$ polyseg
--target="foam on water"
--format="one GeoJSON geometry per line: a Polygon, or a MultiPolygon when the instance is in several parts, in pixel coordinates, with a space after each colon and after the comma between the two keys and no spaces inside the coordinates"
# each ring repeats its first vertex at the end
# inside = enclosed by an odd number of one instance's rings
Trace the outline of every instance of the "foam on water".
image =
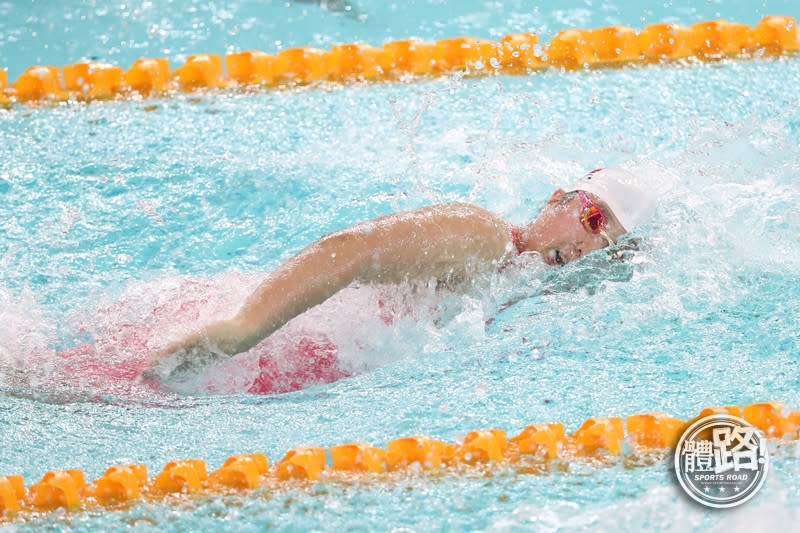
{"type": "Polygon", "coordinates": [[[655,530],[674,533],[695,530],[729,532],[769,531],[797,519],[800,512],[796,507],[791,507],[786,495],[779,490],[757,504],[736,508],[723,514],[702,508],[689,500],[678,486],[662,486],[647,489],[635,499],[586,508],[569,501],[555,502],[545,508],[523,504],[508,517],[500,520],[484,531],[509,531],[566,532],[591,530],[601,532],[610,532],[622,529],[633,531],[655,530]]]}

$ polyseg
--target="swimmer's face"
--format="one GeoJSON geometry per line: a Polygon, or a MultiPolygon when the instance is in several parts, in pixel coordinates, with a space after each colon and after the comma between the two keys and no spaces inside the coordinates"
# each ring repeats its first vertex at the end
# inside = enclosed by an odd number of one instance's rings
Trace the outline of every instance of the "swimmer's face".
{"type": "MultiPolygon", "coordinates": [[[[535,244],[535,250],[540,253],[545,261],[551,265],[563,265],[593,251],[608,246],[608,241],[600,234],[594,234],[587,230],[580,220],[580,213],[582,209],[581,201],[577,196],[567,199],[563,190],[559,189],[553,195],[539,215],[531,224],[529,228],[535,244]]],[[[615,238],[622,233],[617,222],[610,219],[608,229],[610,234],[615,238]]]]}

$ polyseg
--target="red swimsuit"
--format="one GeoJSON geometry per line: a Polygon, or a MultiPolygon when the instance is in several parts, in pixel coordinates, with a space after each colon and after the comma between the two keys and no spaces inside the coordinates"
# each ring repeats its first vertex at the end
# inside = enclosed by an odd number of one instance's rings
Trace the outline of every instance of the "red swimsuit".
{"type": "Polygon", "coordinates": [[[521,238],[519,229],[515,226],[511,226],[511,240],[520,256],[525,250],[525,249],[521,242],[521,238]]]}

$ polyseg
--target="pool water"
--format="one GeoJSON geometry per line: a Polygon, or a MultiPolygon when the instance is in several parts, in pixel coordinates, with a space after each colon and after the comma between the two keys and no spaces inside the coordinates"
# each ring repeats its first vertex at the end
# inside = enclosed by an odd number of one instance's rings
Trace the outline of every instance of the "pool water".
{"type": "MultiPolygon", "coordinates": [[[[383,447],[389,439],[418,434],[455,442],[470,430],[497,426],[514,435],[529,423],[559,421],[572,431],[587,417],[663,411],[686,420],[705,406],[779,400],[799,408],[800,220],[791,209],[800,203],[800,100],[800,60],[796,57],[569,72],[548,71],[527,77],[459,78],[246,94],[180,95],[168,99],[0,110],[0,264],[0,474],[22,474],[30,484],[51,469],[80,468],[93,480],[111,464],[145,463],[153,474],[169,460],[201,456],[213,468],[232,454],[262,450],[274,462],[292,447],[364,441],[383,447]],[[660,198],[654,220],[627,238],[639,248],[614,258],[602,250],[557,270],[530,259],[447,292],[426,281],[394,287],[353,286],[287,325],[258,348],[162,391],[126,375],[153,350],[196,325],[231,314],[267,272],[326,232],[392,211],[451,201],[472,201],[520,224],[533,218],[550,194],[594,167],[621,165],[639,173],[660,198]],[[302,338],[330,340],[338,346],[338,368],[349,377],[283,394],[249,395],[262,352],[283,361],[302,338]],[[398,317],[388,323],[381,316],[387,305],[398,317]]],[[[760,494],[736,511],[717,512],[696,507],[680,493],[666,460],[647,467],[574,465],[542,476],[498,469],[492,476],[411,476],[387,482],[333,483],[246,496],[215,497],[176,506],[146,502],[121,511],[54,515],[6,528],[181,530],[371,530],[591,530],[791,528],[800,514],[798,450],[792,444],[773,445],[770,474],[760,494]]],[[[752,24],[766,14],[800,15],[795,2],[659,3],[647,10],[636,4],[576,2],[534,8],[526,3],[354,2],[351,11],[324,9],[315,3],[241,2],[224,6],[189,1],[161,5],[0,4],[0,56],[13,79],[28,65],[40,62],[61,64],[97,56],[127,67],[137,56],[166,55],[175,63],[186,53],[314,44],[321,47],[362,39],[375,44],[412,35],[431,40],[461,34],[495,37],[517,30],[537,30],[545,41],[559,28],[722,18],[752,24]]]]}

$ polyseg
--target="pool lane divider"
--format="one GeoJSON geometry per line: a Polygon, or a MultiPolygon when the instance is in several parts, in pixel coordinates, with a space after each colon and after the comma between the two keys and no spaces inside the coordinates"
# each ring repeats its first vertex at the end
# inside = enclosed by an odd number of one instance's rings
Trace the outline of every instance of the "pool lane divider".
{"type": "Polygon", "coordinates": [[[39,65],[28,67],[13,84],[9,84],[6,71],[0,68],[0,104],[105,100],[231,88],[286,88],[321,82],[345,83],[349,82],[407,80],[419,77],[446,76],[458,71],[473,76],[500,74],[526,75],[549,67],[573,70],[682,60],[715,61],[729,57],[752,58],[796,53],[800,48],[796,18],[774,15],[765,17],[753,27],[723,20],[710,20],[686,26],[668,23],[652,24],[639,31],[622,25],[592,29],[568,29],[558,32],[548,43],[540,45],[538,35],[531,33],[508,34],[497,42],[473,37],[445,38],[434,43],[413,39],[388,42],[379,48],[363,43],[339,44],[327,51],[309,47],[284,49],[273,55],[257,50],[228,53],[223,60],[218,54],[191,54],[182,65],[172,71],[166,58],[140,58],[125,72],[122,67],[94,61],[73,64],[62,67],[39,65]]]}
{"type": "Polygon", "coordinates": [[[392,479],[393,474],[416,476],[434,473],[455,475],[474,473],[489,474],[493,471],[512,471],[544,474],[553,469],[568,471],[568,464],[581,462],[599,466],[615,464],[620,456],[644,461],[626,461],[626,465],[648,464],[647,457],[660,459],[673,448],[685,429],[699,419],[716,414],[728,414],[743,418],[771,439],[796,440],[800,435],[800,411],[788,412],[780,402],[765,402],[743,406],[708,407],[688,422],[660,412],[621,417],[588,418],[573,434],[566,434],[562,423],[533,424],[524,428],[518,435],[508,438],[502,428],[470,431],[460,443],[449,443],[419,435],[390,440],[384,449],[365,443],[350,443],[330,447],[327,451],[319,447],[302,447],[291,450],[276,464],[270,465],[264,453],[251,453],[231,456],[217,469],[209,473],[203,459],[172,460],[156,475],[149,478],[146,466],[142,464],[111,466],[97,479],[87,484],[83,471],[75,469],[47,472],[40,481],[26,488],[22,477],[17,475],[0,476],[0,521],[46,514],[60,508],[72,511],[99,509],[117,509],[144,501],[178,503],[222,493],[227,494],[280,489],[298,483],[317,483],[366,480],[373,482],[392,479]]]}

